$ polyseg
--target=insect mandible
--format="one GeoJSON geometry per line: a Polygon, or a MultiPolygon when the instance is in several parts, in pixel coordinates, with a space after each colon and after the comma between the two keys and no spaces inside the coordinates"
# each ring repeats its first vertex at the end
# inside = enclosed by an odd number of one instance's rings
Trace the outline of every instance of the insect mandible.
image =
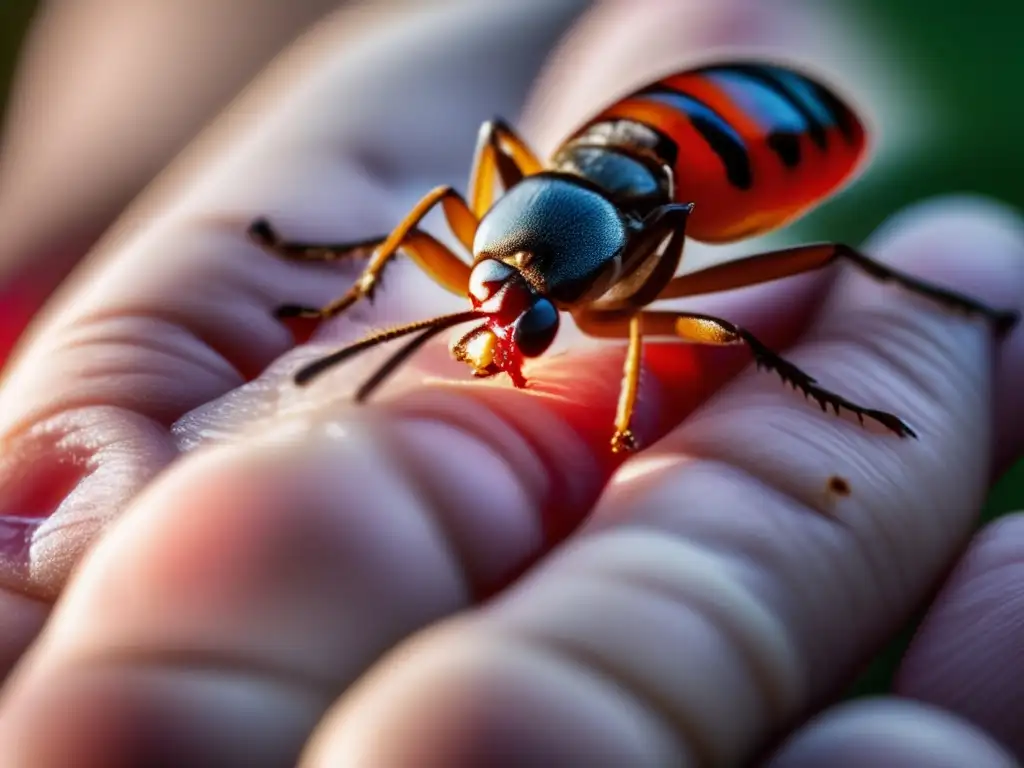
{"type": "Polygon", "coordinates": [[[891,413],[861,406],[829,390],[729,320],[697,313],[648,309],[652,302],[736,289],[803,273],[843,259],[881,281],[890,281],[957,311],[988,317],[1003,334],[1017,322],[1017,312],[995,310],[969,297],[891,269],[846,244],[823,242],[759,253],[678,276],[686,236],[707,243],[725,243],[769,232],[796,220],[829,197],[851,178],[866,153],[865,126],[848,104],[824,83],[788,65],[740,60],[708,64],[666,76],[614,102],[571,134],[543,163],[509,125],[498,118],[482,124],[466,197],[448,185],[433,189],[388,235],[344,244],[287,242],[262,218],[252,223],[249,235],[267,250],[289,259],[312,261],[370,257],[360,279],[340,298],[322,309],[287,304],[277,310],[277,317],[332,318],[372,294],[387,265],[402,251],[441,287],[470,300],[471,309],[382,331],[306,365],[294,377],[300,386],[363,350],[405,336],[412,336],[355,394],[361,402],[431,337],[460,324],[475,324],[451,345],[452,354],[482,378],[506,373],[517,388],[525,386],[522,363],[543,354],[554,340],[564,313],[588,336],[629,340],[611,444],[615,453],[638,448],[631,424],[638,391],[644,337],[668,337],[688,343],[747,346],[759,367],[772,370],[821,405],[874,420],[901,437],[917,436],[905,422],[891,413]],[[448,225],[473,258],[462,258],[418,226],[435,206],[441,206],[448,225]],[[495,200],[495,179],[504,192],[495,200]]]}

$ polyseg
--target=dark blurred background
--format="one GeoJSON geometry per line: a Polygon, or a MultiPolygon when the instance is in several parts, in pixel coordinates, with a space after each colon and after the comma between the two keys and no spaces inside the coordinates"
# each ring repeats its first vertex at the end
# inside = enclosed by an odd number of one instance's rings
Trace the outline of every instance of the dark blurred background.
{"type": "MultiPolygon", "coordinates": [[[[1024,210],[1024,164],[1019,147],[1024,133],[1024,4],[1017,0],[927,0],[833,0],[864,16],[879,32],[897,43],[899,59],[912,69],[929,102],[938,106],[933,140],[904,152],[899,160],[883,173],[873,173],[800,224],[801,236],[859,242],[894,211],[917,200],[946,192],[975,192],[992,196],[1024,210]]],[[[0,5],[0,108],[7,108],[9,87],[24,36],[38,4],[29,0],[8,0],[0,5]]],[[[1014,509],[1024,509],[1024,462],[1020,462],[995,488],[981,523],[1014,509]]],[[[881,691],[912,629],[908,629],[864,676],[854,693],[881,691]]]]}
{"type": "Polygon", "coordinates": [[[23,37],[35,12],[37,3],[29,0],[13,0],[0,5],[0,107],[6,107],[10,83],[15,68],[23,37]]]}

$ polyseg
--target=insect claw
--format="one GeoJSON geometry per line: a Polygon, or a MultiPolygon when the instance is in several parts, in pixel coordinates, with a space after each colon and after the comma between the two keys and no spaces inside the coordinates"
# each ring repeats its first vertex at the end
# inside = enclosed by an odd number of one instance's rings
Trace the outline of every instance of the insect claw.
{"type": "Polygon", "coordinates": [[[621,430],[617,429],[610,440],[612,452],[616,454],[633,452],[637,450],[638,444],[633,432],[629,429],[621,430]]]}

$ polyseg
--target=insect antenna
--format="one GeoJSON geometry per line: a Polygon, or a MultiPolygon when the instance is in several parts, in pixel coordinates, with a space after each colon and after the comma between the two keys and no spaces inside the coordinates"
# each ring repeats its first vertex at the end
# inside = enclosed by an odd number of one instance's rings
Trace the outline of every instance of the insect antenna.
{"type": "Polygon", "coordinates": [[[455,323],[446,323],[428,327],[403,345],[387,360],[378,369],[357,391],[355,395],[355,402],[363,402],[398,368],[428,341],[455,323]]]}
{"type": "Polygon", "coordinates": [[[324,372],[375,346],[421,331],[421,335],[403,347],[378,370],[370,380],[360,388],[357,399],[361,400],[396,368],[429,339],[444,330],[480,317],[481,313],[474,311],[467,311],[415,322],[378,332],[310,363],[299,370],[295,375],[294,380],[297,385],[304,386],[324,372]]]}

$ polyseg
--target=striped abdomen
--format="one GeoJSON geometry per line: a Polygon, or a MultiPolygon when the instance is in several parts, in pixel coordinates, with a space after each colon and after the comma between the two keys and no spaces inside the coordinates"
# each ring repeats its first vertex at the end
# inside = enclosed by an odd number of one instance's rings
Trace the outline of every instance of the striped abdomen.
{"type": "Polygon", "coordinates": [[[702,67],[664,78],[611,105],[568,140],[562,148],[601,145],[630,154],[635,137],[647,136],[639,155],[656,154],[674,170],[675,201],[695,203],[686,234],[705,242],[723,242],[764,233],[794,220],[830,195],[852,174],[865,151],[865,132],[861,121],[838,96],[822,84],[788,67],[739,61],[702,67]]]}

